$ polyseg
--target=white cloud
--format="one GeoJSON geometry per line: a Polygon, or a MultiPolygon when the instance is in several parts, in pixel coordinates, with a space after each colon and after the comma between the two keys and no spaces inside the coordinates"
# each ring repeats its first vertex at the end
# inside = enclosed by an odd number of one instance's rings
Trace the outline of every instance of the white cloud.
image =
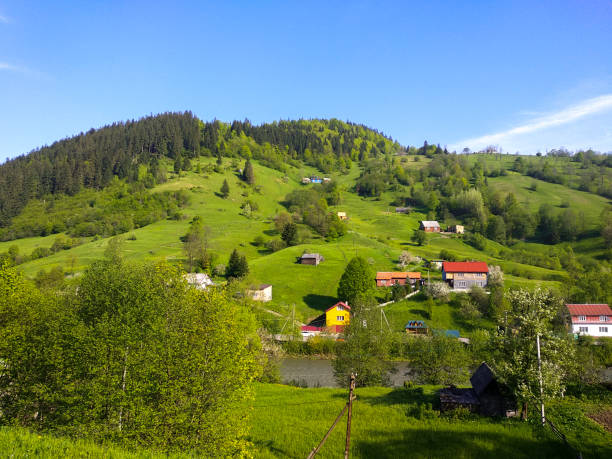
{"type": "MultiPolygon", "coordinates": [[[[590,115],[601,114],[612,109],[612,94],[607,94],[588,99],[578,104],[568,107],[557,112],[536,117],[526,123],[507,130],[460,141],[451,145],[451,149],[459,151],[466,147],[476,150],[483,148],[489,145],[499,145],[506,151],[513,151],[517,149],[525,153],[532,153],[536,151],[524,151],[524,147],[530,149],[550,148],[564,144],[564,134],[571,135],[576,141],[576,132],[570,132],[572,129],[567,129],[562,132],[557,133],[558,140],[556,145],[541,145],[536,148],[537,143],[542,143],[547,136],[541,131],[549,131],[553,128],[577,122],[590,115]]],[[[589,138],[582,140],[588,145],[589,138]]],[[[612,148],[611,144],[608,148],[612,148]]]]}
{"type": "Polygon", "coordinates": [[[9,23],[10,21],[8,17],[1,15],[0,16],[0,23],[9,23]]]}
{"type": "Polygon", "coordinates": [[[22,67],[11,64],[4,62],[0,62],[0,70],[14,71],[19,72],[27,72],[27,69],[26,69],[22,67]]]}

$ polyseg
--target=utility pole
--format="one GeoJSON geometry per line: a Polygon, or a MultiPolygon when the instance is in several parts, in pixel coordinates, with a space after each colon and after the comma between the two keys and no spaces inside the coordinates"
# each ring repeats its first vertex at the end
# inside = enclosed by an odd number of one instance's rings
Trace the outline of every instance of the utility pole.
{"type": "Polygon", "coordinates": [[[350,380],[348,405],[347,429],[346,438],[345,455],[345,459],[349,459],[350,439],[351,430],[352,410],[352,403],[354,398],[355,380],[355,374],[351,372],[350,380]]]}
{"type": "Polygon", "coordinates": [[[355,379],[355,375],[351,373],[349,388],[349,399],[337,417],[320,442],[310,453],[307,459],[312,459],[319,451],[337,424],[347,410],[348,410],[347,432],[345,452],[345,458],[348,458],[350,442],[350,432],[352,413],[352,402],[354,398],[355,379]]]}
{"type": "Polygon", "coordinates": [[[544,406],[543,395],[543,384],[541,366],[540,340],[539,332],[536,336],[537,348],[538,370],[539,381],[540,391],[541,413],[541,420],[543,427],[546,423],[545,412],[544,406]]]}

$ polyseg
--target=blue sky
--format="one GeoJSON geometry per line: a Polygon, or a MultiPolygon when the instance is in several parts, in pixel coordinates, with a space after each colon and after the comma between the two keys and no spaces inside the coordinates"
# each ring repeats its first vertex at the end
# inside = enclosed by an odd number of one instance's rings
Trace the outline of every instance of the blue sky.
{"type": "Polygon", "coordinates": [[[104,124],[164,111],[191,110],[202,119],[234,120],[247,118],[256,123],[281,119],[333,117],[371,125],[407,145],[420,145],[425,139],[457,150],[499,144],[505,151],[529,153],[564,146],[571,149],[586,147],[612,152],[612,0],[577,1],[335,2],[246,1],[242,2],[67,1],[41,2],[0,0],[0,159],[26,153],[32,149],[104,124]]]}

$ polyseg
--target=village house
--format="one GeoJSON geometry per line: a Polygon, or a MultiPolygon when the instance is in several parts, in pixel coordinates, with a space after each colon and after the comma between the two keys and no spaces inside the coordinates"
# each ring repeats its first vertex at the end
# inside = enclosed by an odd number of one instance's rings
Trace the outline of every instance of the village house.
{"type": "Polygon", "coordinates": [[[246,292],[248,296],[255,301],[267,302],[272,300],[272,285],[268,284],[262,284],[258,286],[251,286],[246,292]]]}
{"type": "Polygon", "coordinates": [[[321,263],[324,259],[320,254],[316,253],[304,253],[298,260],[300,264],[312,265],[316,266],[321,263]]]}
{"type": "Polygon", "coordinates": [[[188,273],[183,276],[187,281],[189,285],[194,287],[200,290],[206,290],[209,286],[213,286],[214,284],[208,275],[204,273],[188,273]]]}
{"type": "Polygon", "coordinates": [[[447,228],[447,232],[449,232],[459,234],[464,234],[465,230],[463,225],[452,225],[447,228]]]}
{"type": "Polygon", "coordinates": [[[444,261],[442,268],[442,274],[443,280],[447,282],[453,289],[468,289],[473,286],[486,287],[487,283],[488,267],[485,262],[450,262],[444,261]]]}
{"type": "Polygon", "coordinates": [[[302,184],[307,185],[305,184],[309,184],[311,183],[311,179],[308,177],[303,177],[301,181],[302,184]]]}
{"type": "Polygon", "coordinates": [[[421,220],[419,229],[424,231],[427,232],[440,232],[441,230],[439,223],[436,221],[422,221],[421,220]]]}
{"type": "Polygon", "coordinates": [[[337,214],[338,218],[343,221],[348,220],[348,218],[346,212],[338,211],[337,214]]]}
{"type": "Polygon", "coordinates": [[[396,207],[395,210],[396,214],[397,213],[409,214],[410,213],[412,209],[409,207],[396,207]]]}
{"type": "Polygon", "coordinates": [[[510,394],[508,388],[497,382],[494,374],[487,364],[483,362],[470,378],[472,388],[457,388],[453,386],[440,390],[439,394],[440,398],[440,408],[442,412],[453,410],[457,408],[467,408],[472,412],[491,417],[495,416],[504,417],[513,417],[517,415],[517,411],[516,402],[510,394]]]}
{"type": "Polygon", "coordinates": [[[411,320],[406,324],[405,329],[406,334],[417,334],[428,335],[429,330],[424,321],[420,320],[411,320]]]}
{"type": "Polygon", "coordinates": [[[343,331],[344,327],[350,323],[350,312],[351,308],[345,302],[339,302],[329,308],[325,312],[325,324],[327,328],[338,333],[343,331]]]}
{"type": "Polygon", "coordinates": [[[408,284],[414,285],[421,280],[421,272],[377,272],[376,277],[376,286],[379,287],[383,286],[404,285],[408,284]]]}
{"type": "Polygon", "coordinates": [[[608,304],[566,304],[570,318],[571,331],[575,334],[587,335],[597,337],[612,337],[612,310],[608,304]]]}

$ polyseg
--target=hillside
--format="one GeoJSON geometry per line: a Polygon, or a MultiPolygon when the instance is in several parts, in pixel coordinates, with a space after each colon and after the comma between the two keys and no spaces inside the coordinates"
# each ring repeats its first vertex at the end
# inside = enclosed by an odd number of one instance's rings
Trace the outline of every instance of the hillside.
{"type": "MultiPolygon", "coordinates": [[[[253,127],[249,122],[205,123],[198,121],[197,147],[190,154],[186,139],[178,152],[150,146],[134,157],[135,174],[120,174],[99,189],[85,185],[72,194],[60,190],[33,197],[0,230],[6,240],[0,243],[0,250],[32,279],[58,266],[72,276],[103,255],[109,238],[122,233],[124,257],[135,260],[164,259],[181,265],[185,260],[181,237],[186,234],[194,217],[200,217],[208,233],[209,255],[204,270],[227,264],[230,252],[236,248],[247,257],[251,272],[242,285],[268,283],[274,285],[274,300],[265,307],[287,316],[295,304],[296,319],[307,322],[336,301],[337,283],[349,259],[357,254],[369,259],[373,270],[395,270],[402,250],[426,259],[482,260],[503,268],[507,287],[545,285],[568,294],[568,269],[585,271],[607,266],[611,255],[600,232],[605,222],[602,216],[611,209],[606,197],[514,172],[516,157],[505,155],[451,155],[432,145],[407,150],[372,129],[333,120],[282,122],[253,127]],[[442,226],[463,222],[468,228],[467,235],[431,234],[422,246],[412,241],[420,219],[438,219],[442,226]],[[277,247],[281,237],[274,218],[289,211],[298,228],[298,240],[291,247],[277,247]],[[295,259],[305,251],[320,252],[326,261],[317,267],[295,264],[295,259]],[[350,219],[332,234],[327,226],[337,211],[346,212],[350,219]],[[247,158],[251,158],[256,183],[248,185],[240,175],[247,158]],[[330,185],[302,185],[302,178],[324,174],[332,180],[330,185]],[[289,197],[311,203],[308,210],[285,201],[289,197]],[[323,227],[309,219],[315,214],[330,220],[323,227]],[[410,214],[395,214],[395,206],[411,206],[410,214]],[[225,180],[230,188],[226,199],[219,193],[225,180]]],[[[3,183],[17,170],[34,172],[36,163],[61,156],[85,164],[88,151],[97,152],[102,139],[124,136],[130,144],[134,132],[151,142],[144,132],[174,119],[172,114],[109,127],[66,140],[0,166],[3,183]],[[71,151],[83,144],[80,154],[71,151]]],[[[435,326],[457,328],[466,333],[474,326],[459,321],[454,306],[440,304],[435,326]]],[[[420,317],[418,299],[410,305],[389,306],[388,313],[398,329],[406,318],[420,317]]],[[[440,273],[417,261],[409,269],[418,270],[433,280],[440,278],[440,273]]],[[[273,329],[278,320],[263,311],[261,319],[273,329]]],[[[0,201],[6,210],[11,202],[0,194],[0,201]]],[[[178,120],[191,120],[193,115],[183,114],[178,120]]]]}

